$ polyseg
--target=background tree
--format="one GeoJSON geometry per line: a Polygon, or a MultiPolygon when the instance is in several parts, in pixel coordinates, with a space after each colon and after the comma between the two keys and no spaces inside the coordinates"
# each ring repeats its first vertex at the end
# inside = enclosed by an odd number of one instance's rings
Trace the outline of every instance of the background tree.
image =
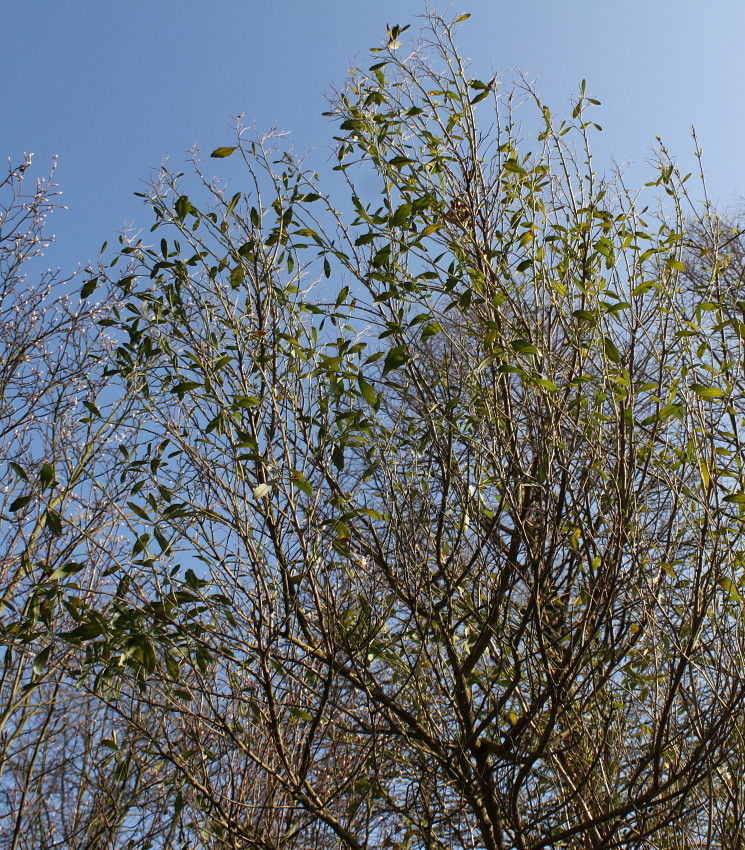
{"type": "Polygon", "coordinates": [[[99,322],[106,316],[102,304],[79,301],[76,282],[43,268],[43,254],[49,243],[46,220],[58,203],[54,174],[38,179],[29,155],[0,182],[0,458],[5,482],[0,496],[1,583],[0,632],[4,652],[0,676],[0,848],[87,848],[147,846],[148,836],[167,834],[174,821],[169,805],[151,805],[159,793],[156,780],[161,766],[117,731],[117,716],[88,690],[76,688],[82,660],[74,643],[77,635],[97,635],[96,619],[86,620],[88,610],[108,611],[119,580],[109,577],[118,564],[129,563],[127,484],[120,480],[119,445],[137,432],[129,400],[103,377],[111,347],[99,322]]]}

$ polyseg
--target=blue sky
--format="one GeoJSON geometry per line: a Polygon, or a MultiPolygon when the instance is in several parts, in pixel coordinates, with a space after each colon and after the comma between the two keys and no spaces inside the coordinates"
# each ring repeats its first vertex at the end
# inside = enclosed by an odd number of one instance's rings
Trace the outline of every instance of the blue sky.
{"type": "MultiPolygon", "coordinates": [[[[242,113],[261,130],[275,126],[292,132],[297,151],[315,150],[316,162],[326,162],[333,128],[320,114],[326,107],[324,94],[343,82],[351,62],[366,62],[366,48],[382,41],[386,23],[416,24],[425,4],[411,0],[364,2],[357,0],[283,0],[272,5],[251,0],[163,0],[117,3],[88,0],[3,0],[0,33],[0,71],[4,85],[0,109],[0,155],[17,159],[23,150],[34,151],[39,174],[54,153],[59,156],[58,178],[68,210],[52,220],[57,242],[49,260],[66,268],[93,257],[104,240],[114,238],[126,222],[149,226],[147,214],[133,194],[166,154],[176,170],[196,142],[205,153],[232,140],[231,117],[242,113]]],[[[461,31],[461,51],[473,59],[477,76],[517,68],[538,79],[538,87],[553,110],[562,112],[583,77],[603,105],[597,116],[604,129],[596,146],[601,158],[641,164],[649,157],[655,134],[660,136],[685,169],[693,166],[690,125],[697,126],[711,195],[724,207],[733,208],[745,195],[745,49],[745,5],[742,0],[617,2],[538,0],[515,2],[468,0],[438,10],[473,14],[461,31]]],[[[214,165],[227,173],[230,160],[214,165]]]]}

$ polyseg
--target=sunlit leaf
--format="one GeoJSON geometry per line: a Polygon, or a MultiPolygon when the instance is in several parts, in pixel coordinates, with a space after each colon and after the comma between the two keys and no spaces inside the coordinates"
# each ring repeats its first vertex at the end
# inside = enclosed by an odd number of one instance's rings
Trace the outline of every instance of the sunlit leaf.
{"type": "Polygon", "coordinates": [[[695,383],[691,384],[691,388],[699,397],[707,399],[712,399],[721,397],[723,395],[723,391],[716,387],[702,385],[702,384],[695,383]]]}
{"type": "Polygon", "coordinates": [[[269,494],[271,490],[271,486],[267,483],[262,483],[253,488],[253,494],[256,499],[260,499],[265,497],[269,494]]]}

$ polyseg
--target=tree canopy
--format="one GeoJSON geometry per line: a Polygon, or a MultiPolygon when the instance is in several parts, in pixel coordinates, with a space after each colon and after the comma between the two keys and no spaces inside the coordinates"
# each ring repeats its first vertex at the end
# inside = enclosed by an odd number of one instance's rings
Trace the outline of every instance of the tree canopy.
{"type": "Polygon", "coordinates": [[[456,22],[432,16],[411,47],[398,26],[331,102],[337,173],[320,179],[279,137],[256,138],[244,130],[211,157],[240,163],[233,188],[210,178],[198,156],[188,177],[163,168],[143,199],[152,216],[151,236],[124,238],[84,282],[79,303],[37,295],[45,324],[18,322],[18,278],[1,266],[10,317],[3,325],[2,404],[16,416],[2,447],[8,478],[1,517],[9,592],[1,622],[8,651],[3,688],[5,817],[18,814],[1,847],[316,848],[738,848],[743,840],[743,589],[745,557],[742,241],[708,204],[698,204],[663,147],[641,192],[595,170],[590,150],[597,104],[583,85],[569,118],[556,118],[524,80],[476,79],[455,47],[456,22]],[[69,691],[92,734],[72,736],[88,755],[105,748],[100,775],[66,766],[52,729],[69,691]],[[89,801],[87,818],[71,818],[78,794],[89,801]],[[59,762],[54,781],[44,786],[45,765],[59,762]],[[42,341],[66,340],[52,359],[42,341]]]}

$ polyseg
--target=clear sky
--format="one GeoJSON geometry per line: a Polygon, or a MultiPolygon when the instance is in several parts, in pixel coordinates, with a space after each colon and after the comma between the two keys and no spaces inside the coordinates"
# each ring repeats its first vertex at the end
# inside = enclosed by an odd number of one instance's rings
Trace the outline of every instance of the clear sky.
{"type": "MultiPolygon", "coordinates": [[[[127,221],[149,226],[150,220],[133,194],[166,154],[176,169],[196,142],[205,153],[232,140],[231,117],[242,113],[261,130],[275,126],[292,132],[298,151],[313,149],[325,160],[333,128],[320,114],[326,106],[323,94],[344,81],[350,63],[366,61],[366,49],[384,39],[386,23],[416,24],[424,2],[394,0],[278,0],[273,4],[251,0],[130,0],[126,3],[86,0],[3,0],[0,10],[0,155],[16,160],[23,150],[35,152],[39,172],[54,153],[59,156],[58,178],[69,210],[52,220],[58,243],[50,259],[68,268],[95,255],[103,240],[113,239],[127,221]]],[[[539,89],[553,110],[562,111],[583,77],[603,105],[597,117],[604,130],[597,143],[600,156],[638,164],[647,160],[656,134],[689,170],[693,165],[690,125],[697,125],[711,194],[724,207],[735,207],[745,195],[745,46],[745,4],[740,0],[628,0],[602,3],[597,0],[467,0],[435,9],[473,14],[461,31],[462,52],[474,60],[476,76],[517,68],[538,79],[539,89]]]]}

